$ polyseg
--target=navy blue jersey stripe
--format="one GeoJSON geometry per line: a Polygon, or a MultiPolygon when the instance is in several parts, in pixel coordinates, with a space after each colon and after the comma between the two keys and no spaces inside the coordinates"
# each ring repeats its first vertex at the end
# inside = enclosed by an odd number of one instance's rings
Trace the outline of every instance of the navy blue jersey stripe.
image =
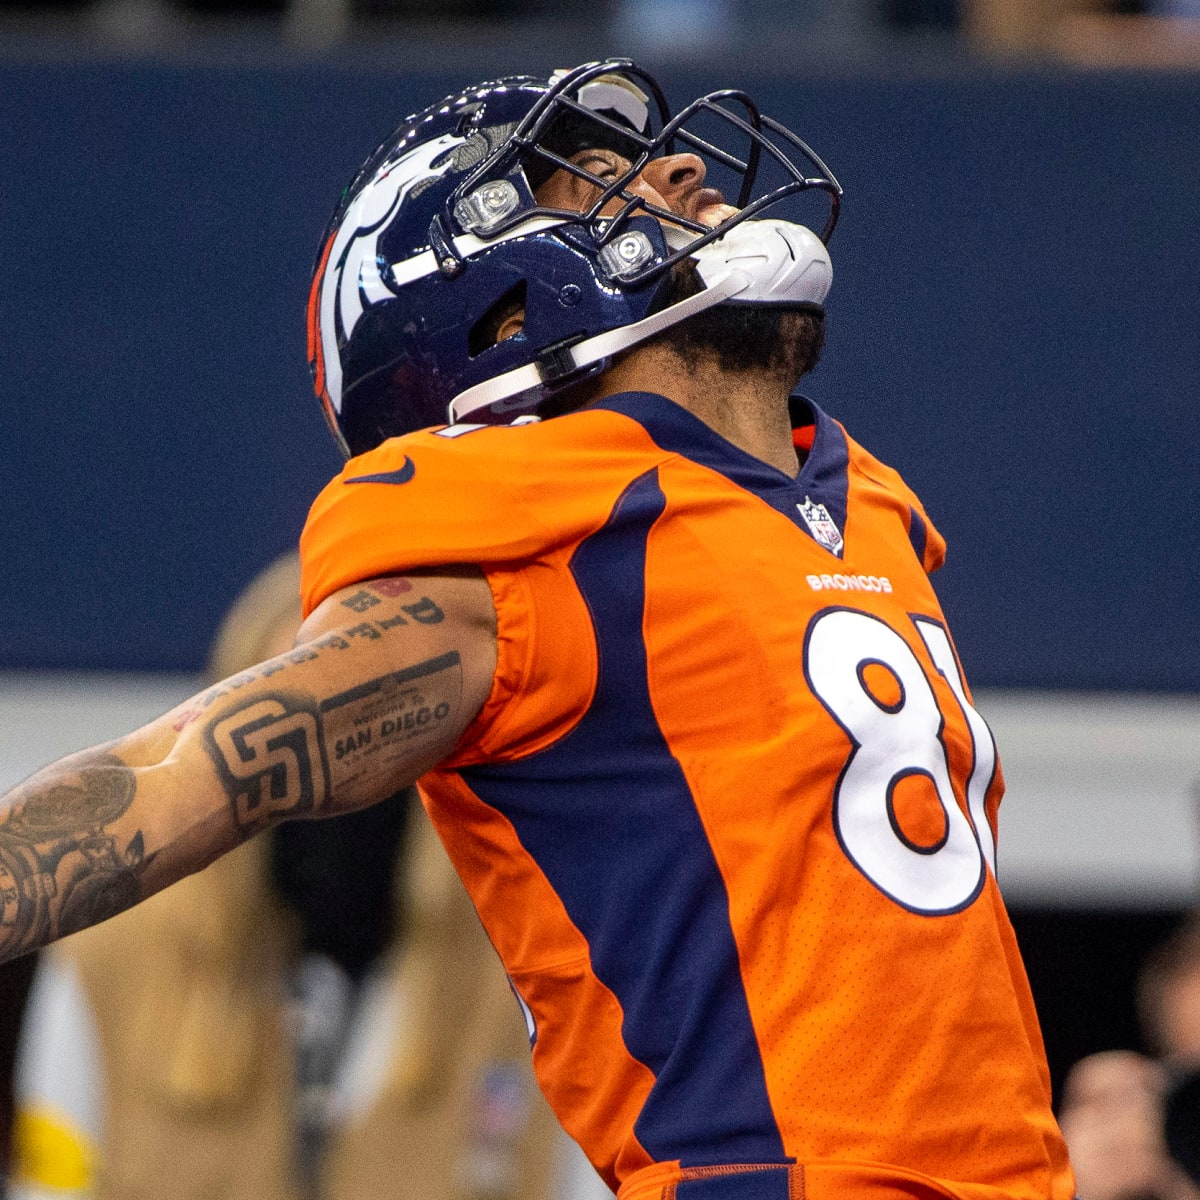
{"type": "Polygon", "coordinates": [[[927,542],[927,528],[926,523],[918,511],[910,506],[909,510],[910,514],[909,538],[918,560],[923,564],[927,542]]]}
{"type": "Polygon", "coordinates": [[[619,499],[606,525],[577,548],[570,567],[592,614],[600,668],[593,704],[577,726],[554,746],[518,762],[465,769],[461,774],[478,796],[504,813],[559,895],[570,917],[589,942],[593,971],[623,1005],[625,1046],[657,1079],[635,1127],[638,1140],[657,1161],[681,1160],[685,1165],[787,1161],[766,1090],[765,1075],[741,978],[724,885],[681,767],[669,750],[653,711],[647,680],[647,654],[642,632],[648,535],[666,504],[655,470],[638,478],[619,499]]]}

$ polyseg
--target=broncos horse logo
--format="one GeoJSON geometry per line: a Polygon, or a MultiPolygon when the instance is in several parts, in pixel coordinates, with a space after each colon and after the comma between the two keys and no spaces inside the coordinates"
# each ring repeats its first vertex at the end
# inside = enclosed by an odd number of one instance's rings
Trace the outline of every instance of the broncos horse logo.
{"type": "Polygon", "coordinates": [[[341,412],[343,377],[338,339],[348,340],[366,307],[389,298],[393,292],[381,274],[378,245],[381,236],[401,210],[414,189],[432,178],[439,178],[456,165],[454,150],[469,140],[458,134],[447,134],[385,163],[366,187],[354,199],[324,249],[309,299],[309,353],[322,402],[336,414],[341,412]]]}

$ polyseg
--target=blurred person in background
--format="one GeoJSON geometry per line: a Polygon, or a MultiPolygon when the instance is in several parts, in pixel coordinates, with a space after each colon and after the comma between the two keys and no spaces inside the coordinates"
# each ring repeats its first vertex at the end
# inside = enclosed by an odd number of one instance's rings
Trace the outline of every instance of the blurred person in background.
{"type": "MultiPolygon", "coordinates": [[[[1166,1137],[1167,1105],[1174,1081],[1200,1069],[1200,911],[1191,911],[1177,930],[1151,951],[1138,976],[1137,1009],[1145,1043],[1153,1055],[1123,1049],[1089,1055],[1074,1065],[1064,1082],[1059,1121],[1069,1147],[1081,1195],[1090,1200],[1200,1200],[1200,1183],[1191,1178],[1169,1151],[1166,1137]]],[[[1195,1124],[1193,1145],[1200,1148],[1200,1125],[1195,1124]]]]}
{"type": "MultiPolygon", "coordinates": [[[[411,790],[362,813],[277,830],[271,839],[255,839],[137,909],[55,946],[43,956],[22,1037],[13,1195],[19,1200],[53,1196],[121,1200],[304,1200],[384,1200],[417,1194],[432,1200],[511,1200],[548,1195],[563,1143],[531,1077],[524,1022],[468,900],[411,790]]],[[[208,675],[221,680],[291,647],[300,622],[298,558],[291,553],[262,571],[231,608],[215,640],[208,675]]]]}

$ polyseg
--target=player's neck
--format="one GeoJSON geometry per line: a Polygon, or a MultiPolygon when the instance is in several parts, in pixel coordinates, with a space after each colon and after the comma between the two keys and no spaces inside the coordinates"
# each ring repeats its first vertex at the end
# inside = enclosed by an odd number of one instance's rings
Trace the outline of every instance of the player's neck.
{"type": "Polygon", "coordinates": [[[710,362],[686,364],[669,349],[659,346],[637,347],[612,365],[595,383],[591,403],[622,391],[647,391],[661,393],[693,414],[732,444],[790,476],[795,476],[799,466],[792,438],[787,402],[793,382],[783,374],[766,371],[729,372],[710,362]]]}

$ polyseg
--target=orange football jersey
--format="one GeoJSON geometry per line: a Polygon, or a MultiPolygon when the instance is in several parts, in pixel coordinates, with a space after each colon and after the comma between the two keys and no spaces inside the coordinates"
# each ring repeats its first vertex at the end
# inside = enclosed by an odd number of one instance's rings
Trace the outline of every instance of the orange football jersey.
{"type": "Polygon", "coordinates": [[[315,502],[302,542],[306,610],[340,587],[372,577],[460,562],[481,565],[496,601],[499,659],[492,694],[449,760],[421,782],[426,804],[509,974],[529,1024],[538,1079],[561,1121],[623,1200],[834,1200],[894,1196],[1071,1200],[1074,1182],[1050,1107],[1050,1083],[1032,1000],[994,875],[996,813],[1003,787],[993,740],[975,709],[927,573],[941,564],[945,545],[910,489],[813,404],[793,400],[795,423],[812,426],[811,448],[796,479],[748,455],[661,395],[630,392],[568,417],[511,427],[451,426],[394,440],[351,462],[315,502]]]}

